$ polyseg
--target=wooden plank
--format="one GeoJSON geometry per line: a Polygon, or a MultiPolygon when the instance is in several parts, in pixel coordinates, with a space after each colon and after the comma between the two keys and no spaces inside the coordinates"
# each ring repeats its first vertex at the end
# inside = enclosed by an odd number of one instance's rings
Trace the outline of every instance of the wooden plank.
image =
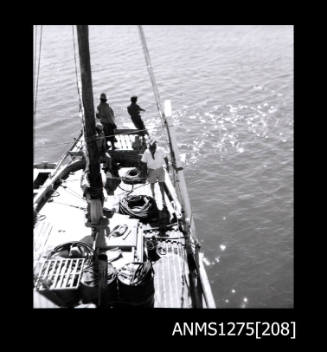
{"type": "Polygon", "coordinates": [[[44,251],[52,230],[53,229],[53,225],[49,222],[45,220],[43,220],[36,223],[33,233],[34,251],[34,260],[39,261],[44,251]]]}
{"type": "Polygon", "coordinates": [[[129,135],[124,136],[126,137],[126,143],[128,150],[133,150],[132,145],[132,143],[129,135]]]}
{"type": "Polygon", "coordinates": [[[132,150],[133,149],[132,144],[134,143],[135,139],[135,135],[128,135],[128,136],[130,140],[132,150]]]}
{"type": "Polygon", "coordinates": [[[126,150],[125,142],[124,137],[124,135],[122,135],[120,136],[121,142],[121,148],[122,150],[126,150]]]}
{"type": "Polygon", "coordinates": [[[121,148],[122,150],[126,150],[124,136],[125,135],[121,135],[120,138],[121,144],[121,148]]]}
{"type": "Polygon", "coordinates": [[[159,307],[167,307],[166,303],[167,291],[167,285],[170,284],[166,282],[166,278],[164,275],[164,270],[161,259],[159,259],[154,265],[155,273],[156,273],[154,282],[155,286],[155,291],[159,293],[158,296],[158,301],[156,301],[156,306],[159,307]]]}
{"type": "Polygon", "coordinates": [[[128,135],[126,135],[124,136],[126,148],[127,150],[131,150],[132,149],[131,146],[130,140],[128,135]]]}
{"type": "Polygon", "coordinates": [[[165,168],[165,184],[168,190],[168,191],[173,199],[174,205],[174,210],[178,218],[181,218],[182,214],[182,208],[177,196],[175,189],[173,185],[170,177],[168,173],[165,168]]]}
{"type": "MultiPolygon", "coordinates": [[[[41,284],[43,279],[44,281],[47,277],[49,270],[51,266],[51,264],[50,266],[51,262],[46,262],[44,263],[46,268],[46,269],[43,273],[41,277],[41,284]]],[[[41,272],[42,274],[42,271],[41,272]]]]}
{"type": "Polygon", "coordinates": [[[169,252],[170,247],[166,241],[165,240],[166,254],[164,256],[166,263],[166,267],[165,265],[167,279],[169,283],[169,288],[170,288],[168,296],[169,304],[169,308],[176,308],[175,303],[176,297],[176,289],[175,274],[173,271],[174,264],[172,255],[169,252]]]}
{"type": "Polygon", "coordinates": [[[46,264],[45,263],[47,262],[43,262],[41,268],[39,272],[39,275],[36,282],[35,287],[39,287],[42,276],[43,271],[46,264]]]}
{"type": "Polygon", "coordinates": [[[175,308],[181,308],[183,302],[183,307],[187,308],[191,307],[191,301],[188,293],[188,289],[185,283],[183,283],[183,272],[185,269],[185,274],[188,275],[188,267],[186,262],[184,262],[184,249],[182,246],[183,242],[179,241],[161,241],[162,246],[167,249],[167,254],[162,256],[154,265],[154,269],[156,274],[155,279],[156,300],[155,305],[156,307],[175,308]]]}
{"type": "Polygon", "coordinates": [[[114,144],[116,148],[116,149],[120,149],[121,147],[120,136],[117,135],[115,136],[117,141],[114,143],[114,144]]]}
{"type": "Polygon", "coordinates": [[[127,149],[125,143],[125,135],[121,135],[122,149],[122,150],[126,150],[127,149]]]}
{"type": "Polygon", "coordinates": [[[204,255],[200,251],[199,258],[199,271],[200,271],[202,287],[204,292],[204,296],[207,308],[216,308],[215,300],[214,299],[208,277],[205,269],[203,263],[203,259],[204,255]]]}
{"type": "Polygon", "coordinates": [[[181,273],[180,275],[178,264],[179,266],[179,258],[177,253],[176,252],[176,242],[174,241],[173,240],[171,246],[172,252],[171,256],[174,258],[173,267],[176,292],[176,304],[175,302],[176,307],[179,307],[180,305],[181,285],[181,281],[180,279],[181,273]]]}
{"type": "Polygon", "coordinates": [[[137,252],[136,251],[137,260],[141,262],[143,262],[144,246],[143,241],[143,237],[142,224],[141,226],[139,222],[139,225],[137,231],[137,244],[136,248],[137,252]]]}
{"type": "Polygon", "coordinates": [[[126,148],[126,150],[130,150],[132,149],[131,146],[130,142],[129,137],[128,135],[124,135],[125,144],[126,148]]]}
{"type": "Polygon", "coordinates": [[[121,136],[122,144],[122,148],[123,150],[127,150],[126,144],[125,135],[123,135],[121,136]]]}

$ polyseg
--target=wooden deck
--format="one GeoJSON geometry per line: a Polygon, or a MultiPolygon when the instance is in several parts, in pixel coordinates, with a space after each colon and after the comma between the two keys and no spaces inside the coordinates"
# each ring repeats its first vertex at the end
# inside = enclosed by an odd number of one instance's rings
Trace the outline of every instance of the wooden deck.
{"type": "Polygon", "coordinates": [[[185,255],[184,240],[168,239],[159,240],[160,253],[164,253],[158,261],[154,263],[155,279],[155,307],[176,308],[181,308],[190,307],[192,303],[189,291],[188,272],[188,266],[186,262],[185,255]]]}
{"type": "MultiPolygon", "coordinates": [[[[72,241],[92,241],[91,234],[91,229],[86,220],[86,202],[82,197],[80,182],[83,171],[79,170],[71,173],[69,177],[61,183],[38,213],[38,218],[34,231],[34,257],[36,271],[48,251],[58,245],[72,241]]],[[[162,249],[160,259],[153,264],[155,273],[155,308],[184,308],[192,306],[188,286],[188,268],[185,255],[183,234],[176,227],[166,232],[166,238],[159,240],[159,245],[162,249]]],[[[137,220],[118,213],[119,201],[128,194],[135,195],[151,195],[150,184],[142,184],[130,185],[122,182],[112,195],[105,194],[104,208],[115,210],[114,214],[109,220],[109,224],[106,230],[108,234],[118,224],[126,224],[131,232],[125,242],[120,239],[109,239],[108,244],[108,258],[112,254],[109,248],[121,248],[122,256],[111,263],[118,269],[127,263],[137,260],[142,262],[144,253],[144,242],[147,236],[159,235],[158,229],[152,229],[150,225],[143,225],[137,220]]],[[[174,213],[177,218],[181,218],[181,208],[168,174],[166,172],[166,184],[169,194],[165,198],[168,210],[172,218],[174,213]]],[[[132,150],[131,145],[135,136],[122,135],[117,137],[117,148],[123,150],[132,150]]],[[[34,292],[34,308],[47,308],[46,299],[34,292]]],[[[158,183],[155,187],[155,198],[158,208],[162,210],[162,201],[158,183]]],[[[118,173],[123,177],[130,168],[121,168],[118,173]]],[[[103,181],[105,181],[105,176],[103,172],[103,181]]]]}

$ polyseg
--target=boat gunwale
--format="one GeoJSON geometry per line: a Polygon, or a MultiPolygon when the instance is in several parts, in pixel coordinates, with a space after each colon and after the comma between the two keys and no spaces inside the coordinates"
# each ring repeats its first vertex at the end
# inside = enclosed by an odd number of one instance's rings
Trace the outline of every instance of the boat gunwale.
{"type": "MultiPolygon", "coordinates": [[[[212,292],[204,265],[203,264],[203,253],[201,253],[196,233],[195,222],[191,211],[190,218],[185,219],[187,227],[183,233],[185,238],[189,233],[189,238],[192,244],[192,255],[194,258],[201,288],[201,298],[205,307],[203,308],[216,308],[212,292]],[[195,259],[199,256],[198,260],[195,259]]],[[[54,185],[59,181],[69,175],[69,173],[81,169],[85,165],[85,161],[81,157],[71,156],[73,158],[68,163],[60,168],[56,167],[50,175],[34,198],[34,209],[36,212],[46,203],[47,199],[55,188],[54,185]]],[[[188,196],[184,198],[182,193],[177,191],[176,187],[172,181],[173,188],[175,188],[176,196],[182,207],[182,214],[185,218],[185,206],[187,203],[187,208],[191,209],[189,198],[188,196]]],[[[172,169],[175,177],[178,172],[180,177],[182,177],[186,188],[186,184],[183,171],[179,169],[179,159],[178,148],[177,151],[173,142],[172,144],[172,148],[175,154],[176,165],[172,169]]],[[[84,135],[82,132],[65,154],[61,161],[67,158],[77,145],[79,141],[81,141],[84,135]]],[[[117,134],[122,134],[130,132],[137,131],[132,129],[119,129],[117,134]]],[[[167,123],[167,129],[174,128],[170,120],[169,126],[167,123]]],[[[38,169],[37,165],[34,165],[34,169],[38,169]]],[[[171,181],[171,177],[167,173],[171,181]]]]}

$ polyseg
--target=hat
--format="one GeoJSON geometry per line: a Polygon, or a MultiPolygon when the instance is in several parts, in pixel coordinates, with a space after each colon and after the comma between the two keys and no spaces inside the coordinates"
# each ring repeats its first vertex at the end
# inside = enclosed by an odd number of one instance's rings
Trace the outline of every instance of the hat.
{"type": "Polygon", "coordinates": [[[103,92],[100,96],[100,99],[107,100],[106,94],[104,93],[103,92]]]}

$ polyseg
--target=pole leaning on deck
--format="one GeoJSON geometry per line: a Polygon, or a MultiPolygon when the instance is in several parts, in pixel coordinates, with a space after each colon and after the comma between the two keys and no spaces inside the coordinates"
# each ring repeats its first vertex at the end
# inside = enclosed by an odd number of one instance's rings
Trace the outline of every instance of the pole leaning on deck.
{"type": "Polygon", "coordinates": [[[89,177],[91,200],[91,219],[92,223],[97,223],[102,216],[102,210],[103,188],[102,180],[100,172],[100,165],[98,161],[98,151],[96,141],[95,116],[93,97],[92,80],[89,45],[88,34],[88,25],[77,25],[77,31],[79,51],[82,91],[82,97],[85,119],[85,139],[87,147],[87,152],[89,160],[89,177]]]}

